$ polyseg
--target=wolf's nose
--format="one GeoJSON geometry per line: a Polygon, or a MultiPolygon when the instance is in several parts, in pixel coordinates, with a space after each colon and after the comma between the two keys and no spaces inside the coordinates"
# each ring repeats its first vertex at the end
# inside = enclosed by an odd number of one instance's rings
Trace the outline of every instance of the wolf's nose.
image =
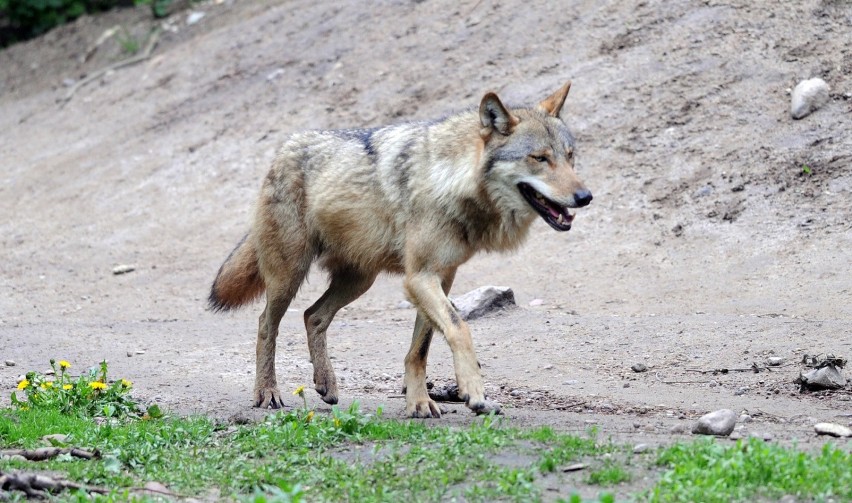
{"type": "Polygon", "coordinates": [[[574,199],[577,207],[583,207],[588,205],[592,201],[593,197],[591,192],[587,189],[579,189],[574,194],[574,199]]]}

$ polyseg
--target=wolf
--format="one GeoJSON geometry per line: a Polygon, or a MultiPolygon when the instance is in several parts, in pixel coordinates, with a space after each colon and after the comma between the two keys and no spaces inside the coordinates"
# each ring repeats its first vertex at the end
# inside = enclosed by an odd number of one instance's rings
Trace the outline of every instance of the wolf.
{"type": "Polygon", "coordinates": [[[315,388],[327,404],[338,402],[338,383],[327,351],[326,332],[336,313],[368,290],[380,272],[404,275],[404,291],[417,310],[411,345],[404,362],[405,414],[410,417],[440,417],[442,411],[428,395],[425,377],[427,357],[435,329],[443,334],[451,350],[460,397],[475,414],[499,412],[499,404],[486,399],[470,330],[447,297],[458,268],[479,251],[512,251],[523,243],[534,220],[539,216],[556,231],[569,231],[575,216],[569,209],[587,206],[594,198],[575,172],[575,139],[560,114],[571,85],[570,81],[533,107],[507,107],[494,92],[485,93],[478,107],[434,121],[364,129],[298,132],[289,137],[280,149],[262,185],[251,229],[221,266],[210,291],[209,306],[214,311],[227,311],[248,303],[266,293],[266,306],[259,318],[256,353],[255,407],[278,408],[284,404],[276,382],[275,355],[279,323],[315,261],[331,277],[327,291],[303,313],[315,388]]]}

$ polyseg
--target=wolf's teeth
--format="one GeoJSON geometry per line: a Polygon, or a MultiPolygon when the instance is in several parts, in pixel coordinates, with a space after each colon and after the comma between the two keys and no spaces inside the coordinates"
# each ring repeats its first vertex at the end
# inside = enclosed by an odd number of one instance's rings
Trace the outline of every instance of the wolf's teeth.
{"type": "Polygon", "coordinates": [[[559,214],[558,218],[557,219],[557,223],[561,224],[565,224],[564,219],[562,214],[559,214]]]}

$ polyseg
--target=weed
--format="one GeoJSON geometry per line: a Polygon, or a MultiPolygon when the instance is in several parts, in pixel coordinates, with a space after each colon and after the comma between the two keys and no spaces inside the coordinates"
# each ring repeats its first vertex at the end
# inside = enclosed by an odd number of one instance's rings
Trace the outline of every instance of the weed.
{"type": "Polygon", "coordinates": [[[138,404],[128,396],[133,383],[123,378],[109,384],[107,373],[109,365],[104,361],[76,378],[71,377],[68,371],[72,364],[64,360],[57,362],[51,358],[50,363],[55,379],[33,371],[27,373],[24,380],[18,383],[17,389],[25,394],[24,399],[19,399],[16,392],[11,393],[11,402],[14,407],[24,410],[32,408],[55,409],[65,414],[76,414],[87,417],[123,418],[140,415],[138,404]]]}

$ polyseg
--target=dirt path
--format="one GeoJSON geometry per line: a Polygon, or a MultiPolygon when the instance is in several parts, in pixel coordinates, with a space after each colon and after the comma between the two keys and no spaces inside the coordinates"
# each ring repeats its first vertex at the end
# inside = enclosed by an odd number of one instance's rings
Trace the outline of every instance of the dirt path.
{"type": "MultiPolygon", "coordinates": [[[[112,73],[79,90],[64,107],[57,103],[74,80],[125,56],[115,39],[82,64],[78,58],[103,31],[118,24],[141,41],[153,25],[144,10],[120,11],[78,22],[0,53],[0,246],[0,360],[13,359],[17,367],[0,367],[0,387],[10,392],[23,370],[44,368],[51,357],[92,364],[106,357],[117,374],[134,379],[139,395],[183,412],[261,415],[250,407],[256,320],[260,305],[227,317],[205,312],[204,299],[219,264],[247,229],[252,201],[279,141],[299,129],[367,126],[435,116],[477,104],[484,91],[496,90],[509,102],[530,102],[572,78],[566,116],[578,137],[580,170],[596,199],[565,236],[538,222],[527,245],[515,256],[479,256],[460,271],[454,290],[457,294],[488,283],[513,287],[521,307],[472,323],[489,392],[507,406],[507,416],[516,424],[548,424],[579,431],[596,422],[604,433],[636,441],[669,439],[671,429],[719,407],[748,412],[754,419],[743,431],[812,443],[815,420],[849,423],[850,388],[838,393],[801,395],[793,382],[803,353],[852,354],[852,134],[852,11],[841,1],[809,1],[793,7],[772,2],[566,2],[555,12],[551,2],[429,2],[377,2],[371,10],[330,2],[215,2],[196,5],[206,16],[189,27],[183,12],[169,21],[151,60],[112,73]],[[789,119],[789,87],[817,75],[833,87],[828,105],[800,122],[789,119]],[[704,375],[694,370],[748,367],[774,354],[789,364],[771,372],[704,375]],[[118,277],[110,271],[117,264],[135,264],[136,271],[118,277]],[[651,370],[635,374],[629,367],[641,361],[651,370]]],[[[415,313],[396,306],[403,299],[399,278],[388,277],[339,316],[330,329],[330,346],[342,385],[343,403],[356,399],[399,416],[402,363],[415,313]]],[[[316,272],[282,324],[278,376],[284,389],[310,383],[311,376],[300,313],[324,290],[325,278],[316,272]]],[[[429,365],[429,379],[447,383],[453,374],[445,342],[436,341],[429,365]]],[[[453,404],[445,421],[466,423],[473,417],[453,404]]]]}

